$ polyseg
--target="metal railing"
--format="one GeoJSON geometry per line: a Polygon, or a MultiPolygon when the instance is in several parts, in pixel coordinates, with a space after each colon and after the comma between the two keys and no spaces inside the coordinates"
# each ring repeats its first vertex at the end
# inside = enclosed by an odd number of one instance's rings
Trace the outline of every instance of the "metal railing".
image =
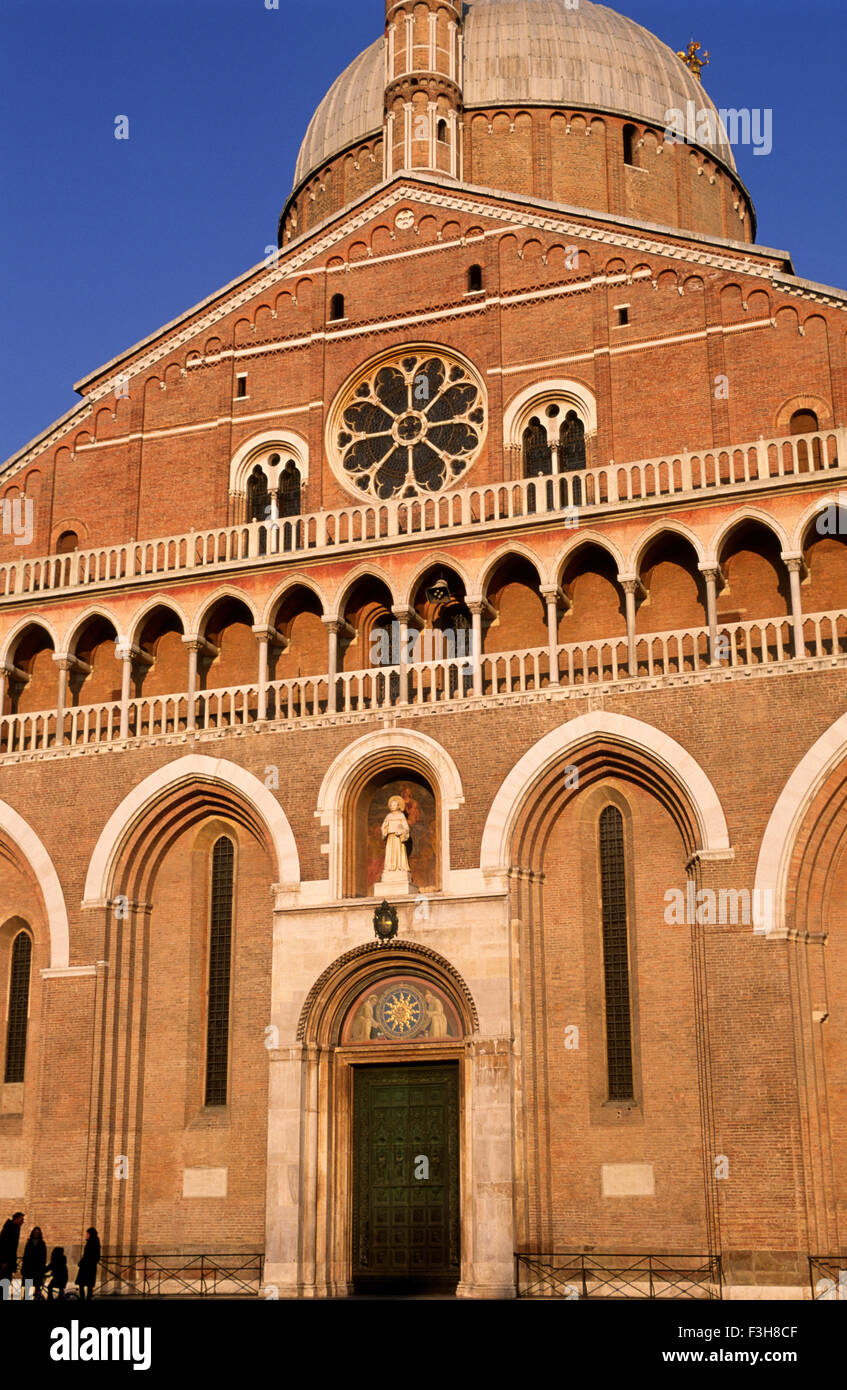
{"type": "Polygon", "coordinates": [[[262,1290],[264,1253],[219,1253],[104,1256],[101,1262],[96,1290],[101,1295],[119,1295],[133,1297],[208,1297],[259,1296],[262,1290]]]}
{"type": "Polygon", "coordinates": [[[721,1256],[705,1254],[644,1254],[531,1253],[515,1252],[516,1297],[575,1300],[673,1299],[722,1299],[721,1256]]]}
{"type": "Polygon", "coordinates": [[[564,515],[576,507],[586,520],[609,509],[692,498],[708,493],[795,484],[798,478],[836,481],[847,474],[847,426],[802,435],[777,437],[680,453],[623,464],[612,463],[578,471],[464,487],[435,496],[358,504],[275,521],[256,521],[33,558],[18,555],[0,564],[0,600],[38,592],[126,585],[167,575],[266,563],[279,566],[280,557],[354,550],[370,543],[502,527],[564,515]]]}
{"type": "Polygon", "coordinates": [[[812,1299],[816,1301],[838,1301],[847,1302],[847,1253],[840,1255],[825,1255],[809,1256],[809,1274],[812,1299]]]}

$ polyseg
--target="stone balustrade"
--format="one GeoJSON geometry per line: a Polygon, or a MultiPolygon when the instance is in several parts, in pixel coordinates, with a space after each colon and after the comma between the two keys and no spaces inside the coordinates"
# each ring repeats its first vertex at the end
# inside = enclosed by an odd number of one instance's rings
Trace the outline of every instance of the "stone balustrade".
{"type": "Polygon", "coordinates": [[[561,518],[576,510],[581,521],[633,505],[679,503],[706,493],[729,494],[766,489],[811,478],[837,483],[847,475],[847,428],[841,427],[803,435],[785,436],[622,464],[613,464],[550,476],[459,488],[437,496],[354,505],[277,521],[254,522],[37,558],[22,555],[0,564],[0,601],[12,601],[36,593],[121,587],[170,576],[279,563],[286,557],[331,555],[378,543],[386,545],[412,537],[465,534],[535,524],[546,516],[561,518]]]}
{"type": "Polygon", "coordinates": [[[139,740],[227,731],[283,723],[379,714],[388,708],[457,707],[468,702],[533,693],[589,690],[644,678],[658,679],[735,669],[778,669],[782,664],[802,660],[838,664],[847,658],[847,608],[801,616],[802,648],[795,653],[797,631],[790,615],[717,625],[712,653],[709,626],[637,635],[631,648],[627,635],[519,650],[483,654],[477,662],[473,655],[339,673],[332,682],[327,673],[197,691],[193,697],[185,692],[66,708],[0,716],[0,757],[20,757],[139,740]]]}

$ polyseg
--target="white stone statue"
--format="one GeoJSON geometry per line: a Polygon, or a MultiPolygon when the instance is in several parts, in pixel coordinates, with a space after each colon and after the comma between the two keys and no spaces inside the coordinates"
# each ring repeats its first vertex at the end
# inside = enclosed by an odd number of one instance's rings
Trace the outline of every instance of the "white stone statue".
{"type": "Polygon", "coordinates": [[[401,796],[392,796],[389,801],[389,811],[383,822],[381,831],[385,844],[384,875],[400,874],[408,876],[409,868],[406,845],[410,838],[410,827],[404,809],[405,803],[401,796]]]}

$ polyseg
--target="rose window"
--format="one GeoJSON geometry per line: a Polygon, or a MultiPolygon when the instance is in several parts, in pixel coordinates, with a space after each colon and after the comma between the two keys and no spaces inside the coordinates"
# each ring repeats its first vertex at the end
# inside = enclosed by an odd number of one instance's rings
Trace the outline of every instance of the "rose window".
{"type": "Polygon", "coordinates": [[[482,389],[464,364],[444,354],[419,352],[376,366],[346,393],[336,418],[335,440],[345,480],[366,494],[382,499],[411,497],[420,493],[437,492],[462,475],[474,460],[482,443],[485,416],[482,389]]]}

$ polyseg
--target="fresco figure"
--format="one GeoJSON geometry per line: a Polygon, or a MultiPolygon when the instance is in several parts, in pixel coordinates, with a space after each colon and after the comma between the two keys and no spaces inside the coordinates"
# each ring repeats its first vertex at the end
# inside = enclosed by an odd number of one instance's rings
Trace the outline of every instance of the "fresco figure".
{"type": "Polygon", "coordinates": [[[371,994],[362,1004],[353,1022],[351,1041],[356,1042],[369,1041],[380,1035],[375,1013],[378,1002],[378,994],[371,994]]]}
{"type": "Polygon", "coordinates": [[[430,1022],[427,1032],[430,1038],[443,1038],[449,1035],[448,1022],[442,1002],[438,997],[427,991],[424,996],[430,1022]]]}

